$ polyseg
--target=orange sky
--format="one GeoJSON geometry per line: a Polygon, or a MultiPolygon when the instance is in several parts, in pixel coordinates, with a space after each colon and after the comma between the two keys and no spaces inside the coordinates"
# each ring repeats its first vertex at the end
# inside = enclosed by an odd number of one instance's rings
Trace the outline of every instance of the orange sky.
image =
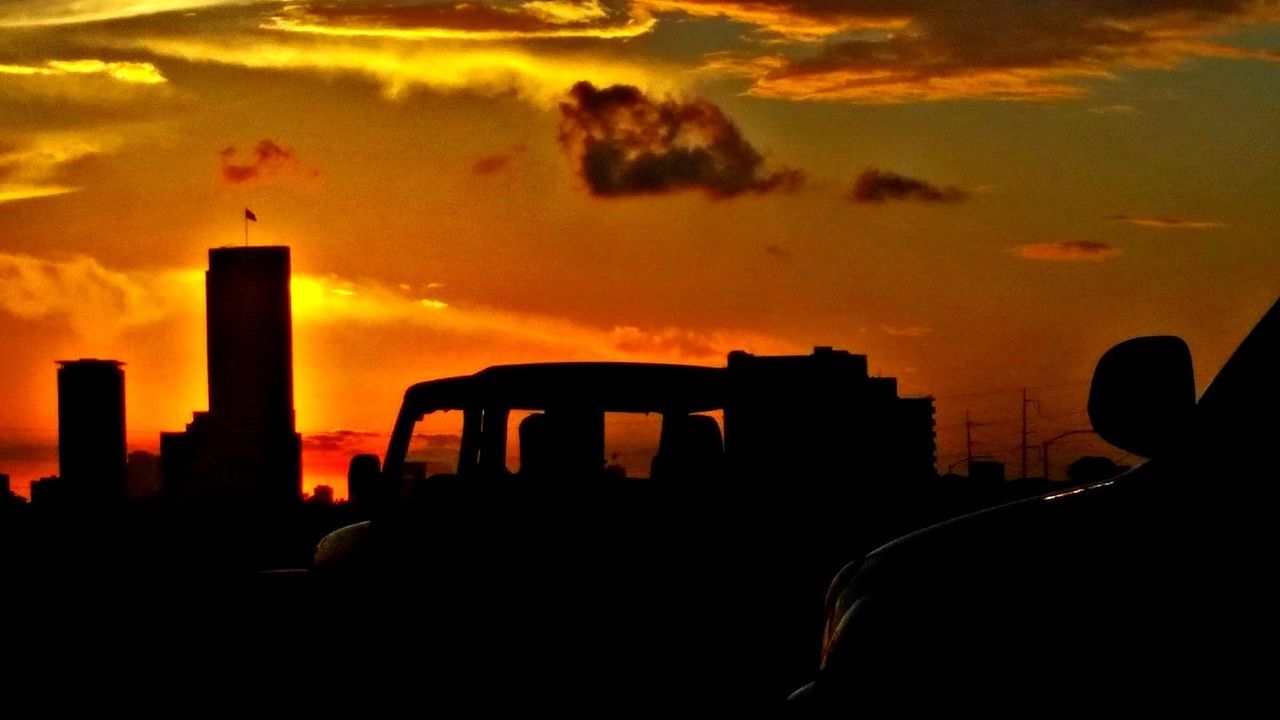
{"type": "MultiPolygon", "coordinates": [[[[1203,384],[1280,290],[1279,175],[1280,3],[1239,0],[924,3],[905,0],[536,0],[528,2],[232,2],[216,0],[20,0],[0,4],[0,336],[6,339],[0,358],[0,467],[23,493],[31,479],[56,471],[55,359],[95,356],[125,360],[130,447],[147,450],[205,406],[202,274],[208,247],[240,242],[242,206],[258,213],[253,241],[293,247],[298,425],[315,440],[304,461],[307,488],[336,479],[354,443],[378,448],[408,384],[499,363],[579,359],[632,359],[721,364],[728,349],[798,353],[820,343],[868,354],[873,372],[900,377],[904,392],[937,395],[941,470],[963,453],[963,411],[992,424],[974,431],[982,450],[1016,462],[1020,386],[1041,400],[1040,437],[1079,427],[1091,364],[1112,343],[1137,334],[1179,333],[1193,346],[1203,384]]],[[[1109,451],[1084,437],[1064,442],[1054,458],[1109,451]]]]}

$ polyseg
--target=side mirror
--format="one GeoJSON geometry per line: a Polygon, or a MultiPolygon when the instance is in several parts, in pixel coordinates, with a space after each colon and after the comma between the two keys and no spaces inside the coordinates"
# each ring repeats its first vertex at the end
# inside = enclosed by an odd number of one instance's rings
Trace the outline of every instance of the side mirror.
{"type": "Polygon", "coordinates": [[[1189,428],[1196,401],[1193,369],[1189,347],[1179,338],[1168,335],[1137,338],[1118,344],[1102,356],[1095,369],[1088,404],[1088,413],[1095,431],[1106,441],[1122,449],[1146,458],[1158,457],[1177,447],[1189,428]]]}
{"type": "Polygon", "coordinates": [[[375,497],[381,475],[380,461],[377,455],[362,453],[353,456],[349,462],[347,478],[348,482],[348,500],[356,507],[366,511],[374,505],[377,501],[375,497]]]}

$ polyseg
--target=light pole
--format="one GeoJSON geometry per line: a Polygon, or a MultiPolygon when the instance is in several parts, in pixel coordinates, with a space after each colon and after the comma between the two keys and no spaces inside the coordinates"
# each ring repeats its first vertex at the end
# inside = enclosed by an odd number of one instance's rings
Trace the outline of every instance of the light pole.
{"type": "Polygon", "coordinates": [[[1089,434],[1095,434],[1095,431],[1091,429],[1081,429],[1068,431],[1055,436],[1043,442],[1041,448],[1044,476],[1046,480],[1049,480],[1049,447],[1058,440],[1072,435],[1089,434]]]}
{"type": "Polygon", "coordinates": [[[993,456],[987,455],[974,455],[972,456],[968,456],[950,464],[947,469],[947,474],[951,474],[952,471],[956,466],[964,464],[966,465],[975,460],[988,460],[993,459],[993,456]]]}

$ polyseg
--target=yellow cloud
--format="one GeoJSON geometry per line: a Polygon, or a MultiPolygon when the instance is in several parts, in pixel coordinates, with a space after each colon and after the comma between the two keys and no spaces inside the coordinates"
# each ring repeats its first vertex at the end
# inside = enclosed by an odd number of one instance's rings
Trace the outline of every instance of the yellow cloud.
{"type": "Polygon", "coordinates": [[[333,276],[295,275],[292,280],[292,299],[295,322],[302,324],[331,325],[367,324],[400,326],[406,332],[414,328],[432,332],[489,337],[519,342],[522,346],[540,348],[550,356],[608,360],[665,361],[722,363],[729,350],[746,348],[758,352],[795,352],[797,348],[781,340],[748,331],[726,330],[702,331],[670,327],[647,329],[621,325],[609,328],[590,327],[567,319],[476,306],[454,305],[436,299],[419,297],[372,281],[356,283],[333,276]]]}
{"type": "Polygon", "coordinates": [[[15,0],[0,7],[0,27],[30,27],[63,25],[95,22],[185,10],[190,10],[222,5],[242,5],[254,3],[261,0],[15,0]]]}
{"type": "MultiPolygon", "coordinates": [[[[290,285],[295,326],[396,326],[398,333],[424,332],[491,338],[534,348],[550,357],[608,360],[672,361],[722,363],[727,352],[739,348],[762,352],[786,352],[798,349],[777,339],[747,331],[720,330],[702,331],[671,327],[644,329],[631,326],[593,327],[562,318],[477,306],[457,305],[415,295],[374,281],[357,282],[331,275],[294,274],[290,285]]],[[[107,339],[131,328],[149,325],[177,315],[203,313],[203,271],[197,268],[123,272],[106,267],[87,255],[54,260],[23,254],[0,253],[0,311],[28,320],[64,319],[82,338],[107,339]]]]}
{"type": "Polygon", "coordinates": [[[181,305],[181,298],[191,296],[202,285],[202,275],[198,273],[128,274],[106,268],[93,258],[82,256],[53,260],[22,254],[0,253],[0,310],[27,320],[64,319],[80,337],[96,340],[111,337],[128,328],[150,324],[164,318],[181,305]]]}
{"type": "Polygon", "coordinates": [[[627,39],[650,33],[656,25],[656,19],[643,13],[630,16],[621,24],[591,24],[592,20],[604,18],[608,14],[597,4],[578,5],[562,2],[531,2],[521,6],[529,10],[530,16],[543,24],[538,27],[518,28],[454,27],[435,25],[415,25],[392,26],[359,22],[355,19],[321,20],[305,13],[272,17],[262,24],[263,29],[337,37],[359,37],[413,40],[503,41],[527,39],[578,38],[627,39]]]}
{"type": "Polygon", "coordinates": [[[571,0],[531,0],[520,5],[523,10],[542,21],[553,24],[576,24],[605,19],[609,16],[608,10],[600,4],[599,0],[587,0],[580,2],[575,2],[571,0]]]}
{"type": "Polygon", "coordinates": [[[0,64],[0,75],[10,75],[31,77],[38,76],[99,75],[123,82],[148,85],[165,83],[168,79],[150,62],[112,62],[93,59],[79,59],[77,60],[51,60],[39,65],[0,64]]]}
{"type": "Polygon", "coordinates": [[[81,188],[55,185],[29,185],[0,183],[0,203],[19,200],[54,196],[78,191],[81,188]]]}
{"type": "MultiPolygon", "coordinates": [[[[51,196],[74,192],[79,189],[58,181],[58,177],[68,164],[86,158],[114,151],[121,143],[120,138],[112,134],[44,133],[8,143],[9,149],[0,151],[0,202],[51,196]]],[[[1,149],[6,143],[0,143],[1,149]]]]}
{"type": "Polygon", "coordinates": [[[679,74],[652,65],[621,61],[579,53],[534,53],[518,47],[458,45],[448,43],[410,44],[365,39],[305,38],[265,38],[250,36],[211,40],[156,38],[128,41],[127,46],[193,62],[207,62],[263,69],[278,69],[363,75],[379,82],[388,98],[399,98],[416,87],[438,92],[468,91],[495,97],[514,95],[544,107],[554,107],[576,81],[587,79],[607,83],[619,82],[669,92],[679,74]]]}

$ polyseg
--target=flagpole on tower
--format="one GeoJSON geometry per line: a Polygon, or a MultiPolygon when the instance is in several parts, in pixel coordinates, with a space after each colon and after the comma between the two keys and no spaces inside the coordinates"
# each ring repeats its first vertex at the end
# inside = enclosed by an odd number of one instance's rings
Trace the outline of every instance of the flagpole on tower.
{"type": "Polygon", "coordinates": [[[251,210],[246,207],[244,210],[244,228],[245,246],[248,247],[248,223],[251,221],[257,222],[257,217],[251,210]]]}

